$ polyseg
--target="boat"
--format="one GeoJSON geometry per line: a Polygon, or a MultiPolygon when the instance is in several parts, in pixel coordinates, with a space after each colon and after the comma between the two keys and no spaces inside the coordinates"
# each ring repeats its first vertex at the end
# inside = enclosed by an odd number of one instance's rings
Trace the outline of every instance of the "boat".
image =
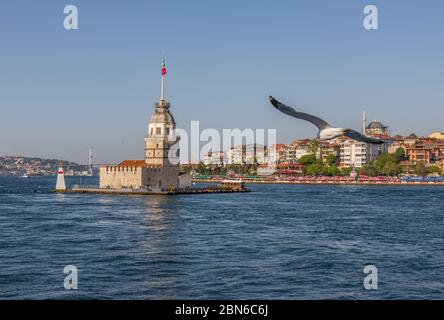
{"type": "Polygon", "coordinates": [[[244,191],[246,190],[245,186],[245,182],[241,180],[232,180],[226,179],[222,181],[220,183],[223,188],[228,188],[228,189],[244,191]]]}

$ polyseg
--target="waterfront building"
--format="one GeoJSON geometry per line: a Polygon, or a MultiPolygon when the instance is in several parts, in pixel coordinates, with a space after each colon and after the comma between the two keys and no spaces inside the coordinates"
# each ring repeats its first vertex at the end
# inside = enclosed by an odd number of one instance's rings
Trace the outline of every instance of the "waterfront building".
{"type": "Polygon", "coordinates": [[[423,143],[419,143],[417,144],[411,145],[406,148],[406,155],[409,160],[414,162],[415,163],[419,162],[423,162],[426,164],[430,164],[432,154],[431,149],[424,144],[423,143]]]}
{"type": "Polygon", "coordinates": [[[255,156],[255,163],[259,164],[268,162],[267,161],[268,150],[267,146],[257,144],[256,143],[254,152],[255,156]]]}
{"type": "Polygon", "coordinates": [[[266,156],[266,148],[264,145],[252,144],[245,144],[230,148],[226,153],[227,164],[240,164],[238,165],[261,163],[265,162],[266,156]]]}
{"type": "Polygon", "coordinates": [[[288,145],[285,151],[285,157],[283,163],[290,164],[297,163],[299,158],[307,154],[308,154],[308,143],[306,144],[300,141],[296,141],[288,145]]]}
{"type": "Polygon", "coordinates": [[[415,139],[414,143],[410,143],[406,145],[405,149],[407,158],[412,161],[417,162],[422,162],[426,164],[433,164],[439,162],[444,159],[444,141],[436,139],[426,137],[424,138],[419,138],[415,139]]]}
{"type": "Polygon", "coordinates": [[[349,139],[342,142],[340,146],[340,166],[345,168],[350,167],[354,167],[358,168],[362,167],[367,164],[371,161],[376,159],[380,155],[380,151],[378,145],[370,144],[362,142],[349,139]]]}
{"type": "Polygon", "coordinates": [[[399,148],[403,149],[405,154],[406,154],[406,145],[403,138],[398,138],[394,137],[391,144],[388,148],[388,150],[387,150],[389,154],[394,154],[399,148]]]}
{"type": "Polygon", "coordinates": [[[406,157],[406,160],[401,163],[406,173],[414,172],[414,167],[420,162],[426,165],[435,165],[444,170],[444,140],[428,137],[408,137],[403,139],[396,139],[393,144],[389,148],[389,153],[395,153],[398,148],[404,149],[406,157]]]}
{"type": "Polygon", "coordinates": [[[202,161],[204,165],[222,165],[224,164],[226,160],[224,159],[226,158],[225,153],[224,151],[211,151],[206,155],[205,155],[202,161]]]}
{"type": "Polygon", "coordinates": [[[374,134],[369,136],[376,138],[377,138],[384,141],[384,143],[382,144],[377,145],[373,145],[376,151],[374,151],[377,156],[379,155],[388,153],[391,146],[396,140],[392,137],[387,135],[382,135],[374,134]]]}
{"type": "Polygon", "coordinates": [[[340,167],[360,167],[364,166],[367,162],[367,143],[360,142],[353,140],[347,140],[341,143],[340,152],[340,167]]]}
{"type": "Polygon", "coordinates": [[[266,149],[264,145],[260,145],[255,143],[253,144],[248,144],[243,146],[244,153],[243,154],[243,163],[247,164],[251,164],[264,163],[265,157],[265,153],[266,149]]]}
{"type": "MultiPolygon", "coordinates": [[[[298,163],[298,160],[302,157],[310,154],[309,146],[310,144],[310,140],[308,139],[305,139],[301,140],[297,140],[290,144],[286,147],[283,160],[281,163],[290,164],[294,164],[298,163]]],[[[320,152],[318,149],[317,155],[318,159],[320,156],[320,152]]]]}
{"type": "Polygon", "coordinates": [[[340,160],[341,142],[337,141],[338,140],[334,140],[332,141],[321,141],[320,144],[320,150],[321,158],[324,164],[329,156],[329,155],[333,155],[336,159],[337,164],[340,160]]]}
{"type": "Polygon", "coordinates": [[[242,147],[244,146],[234,146],[236,147],[231,147],[226,153],[227,160],[228,164],[239,164],[239,165],[244,163],[244,157],[245,149],[242,147]]]}
{"type": "Polygon", "coordinates": [[[266,155],[265,160],[264,162],[270,164],[276,164],[281,162],[285,160],[285,154],[287,147],[287,145],[283,144],[275,144],[268,148],[267,149],[265,155],[266,155]]]}
{"type": "Polygon", "coordinates": [[[365,111],[362,115],[362,128],[363,134],[367,135],[367,136],[379,139],[384,140],[384,144],[371,144],[342,137],[338,140],[340,144],[339,159],[339,165],[344,168],[353,167],[359,168],[378,158],[381,154],[388,153],[391,146],[396,140],[390,136],[390,132],[387,126],[378,121],[372,121],[367,126],[367,117],[365,111]]]}
{"type": "Polygon", "coordinates": [[[190,186],[187,177],[180,177],[179,172],[179,151],[178,147],[176,148],[178,140],[174,133],[176,126],[175,120],[170,111],[170,103],[165,100],[164,93],[164,81],[166,73],[166,67],[162,66],[162,75],[161,98],[155,105],[154,111],[149,121],[148,128],[148,133],[145,139],[145,160],[126,160],[117,165],[105,165],[100,168],[100,188],[115,189],[127,188],[132,189],[171,190],[180,187],[186,187],[190,186]]]}

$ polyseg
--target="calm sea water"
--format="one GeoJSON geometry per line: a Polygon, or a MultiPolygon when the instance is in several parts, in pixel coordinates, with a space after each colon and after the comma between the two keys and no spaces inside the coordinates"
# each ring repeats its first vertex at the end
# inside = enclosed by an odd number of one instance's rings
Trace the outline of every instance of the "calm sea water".
{"type": "MultiPolygon", "coordinates": [[[[252,185],[252,194],[188,195],[170,197],[160,196],[126,196],[53,194],[55,178],[35,178],[23,179],[2,177],[0,181],[0,299],[235,299],[422,299],[444,299],[444,187],[310,186],[252,185]],[[379,290],[368,291],[363,288],[363,267],[371,263],[378,268],[379,290]],[[63,286],[65,265],[75,265],[79,270],[79,289],[67,291],[63,286]]],[[[83,184],[97,182],[83,178],[83,184]]]]}

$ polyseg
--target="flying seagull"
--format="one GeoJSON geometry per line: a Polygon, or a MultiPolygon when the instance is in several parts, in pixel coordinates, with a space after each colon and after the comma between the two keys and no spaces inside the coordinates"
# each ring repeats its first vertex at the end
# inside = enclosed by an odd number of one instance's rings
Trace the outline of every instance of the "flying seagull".
{"type": "Polygon", "coordinates": [[[273,106],[278,110],[284,113],[293,117],[307,121],[315,125],[319,129],[318,136],[319,140],[331,140],[337,138],[341,136],[346,136],[352,139],[363,142],[373,144],[382,144],[385,142],[382,140],[368,137],[362,134],[355,130],[347,128],[348,129],[332,127],[329,123],[315,116],[305,113],[296,111],[296,110],[280,102],[271,96],[270,97],[270,101],[273,106]]]}

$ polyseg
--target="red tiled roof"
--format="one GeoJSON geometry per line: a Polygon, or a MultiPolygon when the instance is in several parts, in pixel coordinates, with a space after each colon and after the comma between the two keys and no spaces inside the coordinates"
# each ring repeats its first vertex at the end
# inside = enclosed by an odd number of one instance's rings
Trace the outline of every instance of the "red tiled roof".
{"type": "Polygon", "coordinates": [[[369,136],[372,137],[373,137],[385,140],[395,140],[395,138],[387,135],[379,134],[373,134],[369,136]]]}
{"type": "Polygon", "coordinates": [[[141,167],[145,166],[145,160],[125,160],[116,166],[121,167],[141,167]]]}
{"type": "Polygon", "coordinates": [[[275,144],[275,149],[278,150],[279,150],[286,147],[286,145],[284,144],[275,144]]]}

